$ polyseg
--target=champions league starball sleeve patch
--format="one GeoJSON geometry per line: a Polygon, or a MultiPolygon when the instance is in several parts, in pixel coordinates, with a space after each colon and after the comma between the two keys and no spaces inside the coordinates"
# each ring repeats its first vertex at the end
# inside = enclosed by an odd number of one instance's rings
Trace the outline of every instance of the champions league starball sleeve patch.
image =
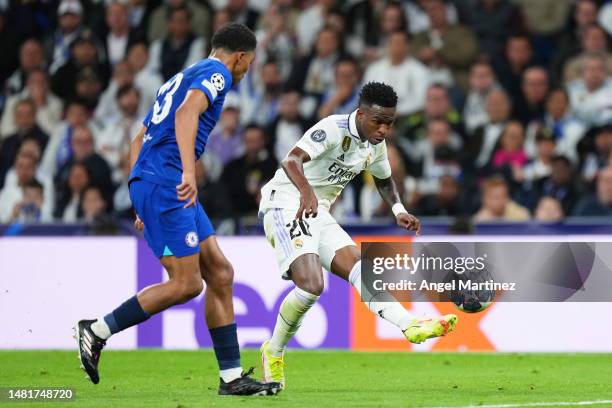
{"type": "Polygon", "coordinates": [[[321,142],[325,140],[327,136],[325,131],[321,129],[319,129],[312,132],[311,137],[312,140],[316,142],[321,142]]]}

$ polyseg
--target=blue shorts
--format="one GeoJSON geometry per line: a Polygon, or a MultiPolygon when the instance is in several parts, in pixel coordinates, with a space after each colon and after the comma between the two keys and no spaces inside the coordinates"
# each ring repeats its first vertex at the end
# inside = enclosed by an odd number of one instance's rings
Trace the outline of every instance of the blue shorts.
{"type": "Polygon", "coordinates": [[[178,200],[176,188],[156,184],[140,179],[135,179],[130,183],[129,190],[132,203],[136,212],[144,224],[144,236],[148,244],[157,257],[172,256],[182,257],[194,254],[199,252],[199,244],[214,233],[214,229],[202,206],[198,201],[188,208],[182,208],[186,203],[178,200]]]}

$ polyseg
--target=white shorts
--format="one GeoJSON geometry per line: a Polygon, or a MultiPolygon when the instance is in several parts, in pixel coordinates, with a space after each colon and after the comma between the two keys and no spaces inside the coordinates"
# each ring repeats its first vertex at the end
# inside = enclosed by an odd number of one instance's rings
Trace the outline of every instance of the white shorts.
{"type": "Polygon", "coordinates": [[[284,278],[288,278],[287,273],[292,262],[301,255],[311,253],[319,255],[321,264],[326,270],[331,271],[331,264],[337,250],[349,246],[355,246],[354,242],[350,237],[338,224],[328,211],[320,210],[315,218],[306,218],[300,221],[294,219],[297,210],[290,210],[277,208],[268,210],[265,214],[263,220],[265,233],[269,243],[274,247],[280,270],[284,278]]]}

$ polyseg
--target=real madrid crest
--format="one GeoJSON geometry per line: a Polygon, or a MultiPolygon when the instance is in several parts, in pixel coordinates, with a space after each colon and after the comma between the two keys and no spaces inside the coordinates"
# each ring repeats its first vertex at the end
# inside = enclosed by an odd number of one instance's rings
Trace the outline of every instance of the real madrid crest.
{"type": "Polygon", "coordinates": [[[345,153],[346,152],[349,150],[351,143],[351,139],[349,136],[345,136],[342,142],[342,149],[345,153]]]}

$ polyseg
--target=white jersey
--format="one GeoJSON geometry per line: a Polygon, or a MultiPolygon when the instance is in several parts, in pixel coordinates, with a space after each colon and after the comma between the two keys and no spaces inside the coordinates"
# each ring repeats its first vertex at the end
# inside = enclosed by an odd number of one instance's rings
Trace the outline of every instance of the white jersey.
{"type": "MultiPolygon", "coordinates": [[[[310,155],[311,160],[304,164],[304,174],[318,199],[320,209],[328,210],[347,184],[363,170],[367,170],[376,178],[385,179],[391,177],[391,169],[388,161],[385,141],[374,146],[367,141],[362,141],[358,135],[356,124],[356,110],[348,115],[333,115],[323,119],[305,133],[295,145],[310,155]]],[[[262,196],[259,209],[262,214],[271,208],[298,209],[300,194],[282,168],[279,168],[272,179],[261,190],[262,196]]]]}

